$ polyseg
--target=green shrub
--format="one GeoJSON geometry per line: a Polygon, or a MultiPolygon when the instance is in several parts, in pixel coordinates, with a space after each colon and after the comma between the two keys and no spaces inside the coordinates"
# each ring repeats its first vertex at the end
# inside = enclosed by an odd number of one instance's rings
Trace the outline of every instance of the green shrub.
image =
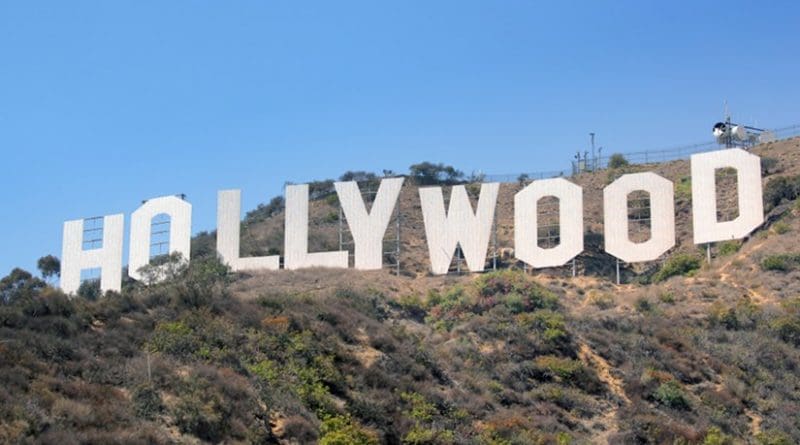
{"type": "Polygon", "coordinates": [[[765,177],[778,172],[782,170],[779,159],[774,158],[770,157],[762,156],[761,159],[761,168],[762,176],[765,177]]]}
{"type": "Polygon", "coordinates": [[[152,385],[146,383],[135,388],[132,393],[132,401],[136,415],[141,418],[151,420],[163,411],[164,407],[160,396],[157,389],[152,385]]]}
{"type": "Polygon", "coordinates": [[[800,175],[790,177],[784,176],[775,177],[769,180],[763,191],[764,198],[765,210],[769,211],[776,207],[785,200],[789,201],[797,199],[800,194],[800,175]]]}
{"type": "Polygon", "coordinates": [[[438,413],[435,405],[427,401],[424,396],[418,393],[408,392],[404,392],[400,394],[401,399],[409,405],[409,409],[405,410],[404,412],[408,417],[416,422],[431,422],[438,413]]]}
{"type": "Polygon", "coordinates": [[[729,445],[732,443],[730,437],[726,435],[717,427],[711,427],[707,432],[705,437],[703,441],[703,445],[729,445]]]}
{"type": "Polygon", "coordinates": [[[525,313],[518,316],[519,325],[529,328],[533,328],[542,333],[542,338],[552,347],[559,348],[569,344],[571,337],[566,327],[564,316],[560,313],[549,310],[539,310],[532,313],[525,313]]]}
{"type": "Polygon", "coordinates": [[[552,380],[581,389],[587,392],[594,393],[600,390],[602,386],[593,370],[586,367],[581,361],[552,355],[544,355],[536,358],[533,363],[533,367],[532,371],[535,378],[546,381],[552,380]]]}
{"type": "Polygon", "coordinates": [[[649,312],[653,310],[653,305],[648,299],[644,297],[641,297],[636,300],[635,305],[636,310],[643,313],[649,312]]]}
{"type": "Polygon", "coordinates": [[[774,430],[770,430],[764,431],[756,435],[756,440],[759,445],[790,445],[794,443],[790,436],[780,431],[774,430]]]}
{"type": "Polygon", "coordinates": [[[653,394],[653,398],[659,403],[663,405],[671,408],[684,410],[689,408],[689,404],[687,400],[684,392],[680,385],[675,380],[670,380],[663,383],[657,388],[653,394]]]}
{"type": "Polygon", "coordinates": [[[781,235],[789,232],[791,229],[790,225],[783,221],[780,221],[775,223],[772,227],[772,229],[776,234],[781,235]]]}
{"type": "Polygon", "coordinates": [[[398,306],[410,317],[420,320],[424,319],[427,312],[425,304],[419,296],[415,294],[403,295],[393,302],[398,306]]]}
{"type": "Polygon", "coordinates": [[[491,303],[505,302],[512,309],[518,312],[542,309],[558,309],[558,298],[550,291],[534,281],[522,272],[508,269],[492,272],[482,275],[475,280],[475,287],[481,300],[491,303]]]}
{"type": "Polygon", "coordinates": [[[323,223],[330,224],[335,223],[339,221],[339,215],[338,211],[330,211],[323,219],[323,223]]]}
{"type": "Polygon", "coordinates": [[[800,347],[800,316],[794,315],[785,315],[777,318],[770,324],[771,327],[783,341],[800,347]]]}
{"type": "Polygon", "coordinates": [[[372,432],[364,428],[358,424],[349,416],[338,415],[326,418],[321,424],[320,431],[322,435],[319,442],[320,445],[370,445],[379,443],[377,436],[372,432]]]}
{"type": "Polygon", "coordinates": [[[670,304],[674,304],[676,300],[673,292],[669,291],[665,291],[661,293],[660,293],[658,299],[663,303],[670,304]]]}
{"type": "Polygon", "coordinates": [[[732,240],[728,241],[724,241],[718,244],[718,256],[727,256],[737,252],[741,246],[741,242],[737,240],[732,240]]]}
{"type": "Polygon", "coordinates": [[[691,254],[676,254],[669,258],[664,264],[659,271],[653,275],[653,282],[658,282],[663,281],[672,276],[684,275],[688,275],[699,269],[701,266],[701,259],[691,254]]]}
{"type": "Polygon", "coordinates": [[[229,425],[228,421],[230,406],[221,399],[216,391],[210,390],[208,382],[192,380],[189,384],[188,392],[181,394],[171,413],[180,432],[191,434],[209,442],[219,442],[228,431],[229,425]]]}
{"type": "Polygon", "coordinates": [[[439,430],[432,428],[426,428],[416,424],[403,438],[402,444],[415,445],[443,445],[455,443],[453,432],[448,430],[439,430]]]}
{"type": "Polygon", "coordinates": [[[601,309],[609,309],[615,307],[616,305],[613,295],[607,293],[593,292],[587,297],[587,302],[601,309]]]}
{"type": "Polygon", "coordinates": [[[676,198],[680,199],[691,200],[691,176],[686,176],[681,178],[675,186],[675,194],[676,198]]]}
{"type": "Polygon", "coordinates": [[[769,271],[773,271],[788,272],[795,269],[800,263],[800,254],[776,254],[774,255],[770,255],[762,259],[761,264],[762,269],[769,271]]]}
{"type": "Polygon", "coordinates": [[[188,325],[182,321],[176,321],[172,322],[162,322],[157,325],[148,344],[149,349],[154,352],[160,352],[170,354],[178,357],[187,358],[193,356],[200,346],[200,342],[198,337],[188,325]]]}
{"type": "Polygon", "coordinates": [[[755,327],[761,315],[761,310],[759,306],[747,299],[742,299],[734,306],[726,306],[719,302],[714,303],[710,308],[709,321],[712,326],[717,325],[730,330],[745,329],[750,329],[755,327]]]}

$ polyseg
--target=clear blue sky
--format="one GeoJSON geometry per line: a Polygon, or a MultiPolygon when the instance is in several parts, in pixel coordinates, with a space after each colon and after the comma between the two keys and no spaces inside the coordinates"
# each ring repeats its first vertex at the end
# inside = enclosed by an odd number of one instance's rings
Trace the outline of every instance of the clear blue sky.
{"type": "Polygon", "coordinates": [[[0,222],[0,277],[16,265],[35,270],[36,258],[49,252],[60,256],[62,221],[88,216],[125,212],[127,232],[130,214],[144,198],[185,192],[194,207],[194,231],[214,229],[217,189],[242,188],[244,210],[281,193],[284,182],[336,177],[347,169],[405,171],[410,164],[424,160],[449,163],[467,172],[508,173],[566,168],[575,150],[586,148],[591,130],[607,151],[631,151],[710,140],[710,126],[721,117],[726,98],[735,117],[772,128],[799,122],[800,2],[596,2],[464,1],[411,2],[290,2],[106,1],[0,2],[0,202],[4,208],[0,222]]]}

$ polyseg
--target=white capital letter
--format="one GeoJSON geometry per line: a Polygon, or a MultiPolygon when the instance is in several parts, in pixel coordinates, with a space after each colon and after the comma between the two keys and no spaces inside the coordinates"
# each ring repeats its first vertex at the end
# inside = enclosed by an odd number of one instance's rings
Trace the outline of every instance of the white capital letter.
{"type": "Polygon", "coordinates": [[[83,250],[84,220],[73,220],[64,222],[63,233],[62,260],[60,283],[61,289],[66,293],[76,293],[81,283],[80,276],[82,269],[101,268],[101,274],[100,287],[103,292],[110,290],[121,291],[124,219],[124,214],[116,214],[103,217],[102,247],[89,250],[83,250]]]}
{"type": "Polygon", "coordinates": [[[692,155],[691,161],[693,223],[695,244],[742,238],[759,226],[764,221],[760,158],[741,149],[727,149],[712,152],[692,155]],[[719,222],[717,218],[716,185],[716,169],[733,168],[737,170],[737,188],[739,216],[731,221],[719,222]]]}
{"type": "Polygon", "coordinates": [[[483,183],[481,187],[477,209],[474,213],[464,185],[452,187],[448,212],[445,214],[444,201],[441,187],[420,188],[419,192],[432,270],[434,274],[446,274],[456,247],[460,245],[469,268],[473,272],[484,270],[486,256],[500,183],[483,183]]]}
{"type": "Polygon", "coordinates": [[[582,188],[562,178],[550,179],[535,181],[526,187],[515,195],[514,222],[515,256],[535,268],[539,268],[561,266],[580,253],[583,249],[583,211],[582,188]],[[537,212],[538,202],[542,197],[552,196],[559,199],[559,245],[552,248],[541,248],[538,244],[538,227],[537,212]]]}
{"type": "Polygon", "coordinates": [[[186,262],[190,259],[192,205],[176,196],[166,196],[148,200],[132,213],[130,238],[128,274],[133,279],[140,280],[144,278],[139,272],[140,268],[150,263],[151,234],[152,219],[157,215],[164,214],[170,216],[169,253],[180,253],[186,262]]]}
{"type": "Polygon", "coordinates": [[[604,189],[604,227],[606,252],[628,263],[648,261],[655,260],[672,247],[675,243],[674,202],[672,182],[652,172],[625,174],[604,189]],[[641,243],[632,242],[629,237],[628,218],[628,195],[635,191],[645,191],[649,193],[650,209],[650,239],[641,243]]]}
{"type": "Polygon", "coordinates": [[[233,271],[250,270],[279,270],[279,256],[275,255],[260,257],[240,257],[241,199],[241,190],[224,190],[218,192],[217,227],[217,252],[225,263],[230,266],[233,271]]]}
{"type": "Polygon", "coordinates": [[[335,186],[339,200],[355,243],[355,268],[361,270],[378,270],[382,268],[383,260],[383,238],[401,190],[404,178],[382,179],[369,214],[367,211],[359,188],[356,182],[336,182],[335,186]]]}
{"type": "Polygon", "coordinates": [[[308,184],[286,186],[285,240],[285,269],[296,269],[312,267],[348,268],[348,251],[341,251],[308,253],[308,221],[309,217],[308,184]]]}

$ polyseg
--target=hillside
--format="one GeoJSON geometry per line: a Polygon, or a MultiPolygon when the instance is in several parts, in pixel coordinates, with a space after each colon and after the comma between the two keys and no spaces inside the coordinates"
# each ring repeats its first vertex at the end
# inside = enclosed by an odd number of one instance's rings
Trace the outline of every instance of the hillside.
{"type": "MultiPolygon", "coordinates": [[[[716,244],[710,265],[691,242],[690,197],[685,193],[688,161],[630,166],[580,175],[572,180],[585,188],[587,252],[579,257],[577,278],[565,267],[526,273],[517,266],[485,274],[428,276],[424,231],[416,189],[408,183],[401,192],[401,276],[388,271],[314,270],[232,274],[208,252],[214,235],[202,235],[195,240],[196,259],[164,283],[148,286],[128,282],[121,294],[111,293],[94,301],[67,297],[36,278],[17,270],[0,284],[0,443],[254,443],[571,444],[596,443],[711,444],[800,444],[800,186],[800,139],[789,139],[754,148],[763,161],[767,222],[745,241],[716,244]],[[676,182],[677,246],[659,262],[637,267],[624,265],[624,285],[613,284],[613,259],[602,253],[602,188],[620,173],[652,170],[676,182]]],[[[281,250],[283,217],[279,207],[269,215],[247,218],[243,250],[251,254],[281,250]]],[[[338,248],[337,201],[322,193],[311,205],[311,249],[338,248]]],[[[498,246],[512,247],[513,195],[521,184],[502,185],[498,206],[498,246]]]]}

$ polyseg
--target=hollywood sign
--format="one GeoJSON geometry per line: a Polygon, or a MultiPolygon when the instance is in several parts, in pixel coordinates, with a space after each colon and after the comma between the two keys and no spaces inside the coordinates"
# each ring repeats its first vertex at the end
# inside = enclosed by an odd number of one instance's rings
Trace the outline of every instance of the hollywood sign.
{"type": "MultiPolygon", "coordinates": [[[[763,222],[763,209],[760,158],[741,149],[728,149],[691,156],[693,231],[694,244],[702,244],[745,237],[763,222]],[[716,170],[736,169],[739,216],[730,221],[718,221],[716,209],[716,170]]],[[[625,174],[603,189],[605,251],[621,260],[630,263],[655,260],[675,245],[674,189],[672,182],[653,172],[625,174]],[[643,242],[631,242],[628,231],[628,195],[636,190],[649,193],[651,217],[650,238],[643,242]]],[[[563,178],[535,180],[514,196],[514,256],[534,268],[562,266],[584,251],[583,188],[563,178]],[[538,245],[537,206],[542,197],[556,197],[559,202],[560,244],[544,249],[538,245]]],[[[474,211],[464,186],[452,186],[448,209],[445,209],[442,187],[420,187],[419,193],[432,273],[447,274],[456,247],[460,245],[468,268],[473,272],[482,271],[485,266],[500,183],[483,183],[481,187],[477,207],[474,211]]],[[[356,182],[336,182],[335,189],[354,240],[354,268],[361,270],[381,269],[383,265],[383,239],[404,182],[404,178],[387,178],[382,180],[369,212],[356,182]]],[[[83,250],[83,219],[64,222],[61,280],[61,288],[70,294],[78,291],[82,269],[101,269],[100,285],[103,290],[120,290],[123,253],[124,214],[103,216],[102,248],[83,250]]],[[[169,250],[190,258],[192,205],[179,197],[167,196],[148,200],[131,214],[128,273],[132,279],[142,280],[140,268],[150,263],[151,225],[155,216],[165,214],[170,217],[169,250]]],[[[288,185],[285,192],[285,223],[284,268],[289,270],[314,267],[348,268],[349,251],[308,252],[309,207],[308,185],[288,185]]],[[[218,193],[217,222],[217,251],[220,258],[235,271],[276,270],[280,268],[280,256],[240,257],[241,191],[225,190],[218,193]]]]}

